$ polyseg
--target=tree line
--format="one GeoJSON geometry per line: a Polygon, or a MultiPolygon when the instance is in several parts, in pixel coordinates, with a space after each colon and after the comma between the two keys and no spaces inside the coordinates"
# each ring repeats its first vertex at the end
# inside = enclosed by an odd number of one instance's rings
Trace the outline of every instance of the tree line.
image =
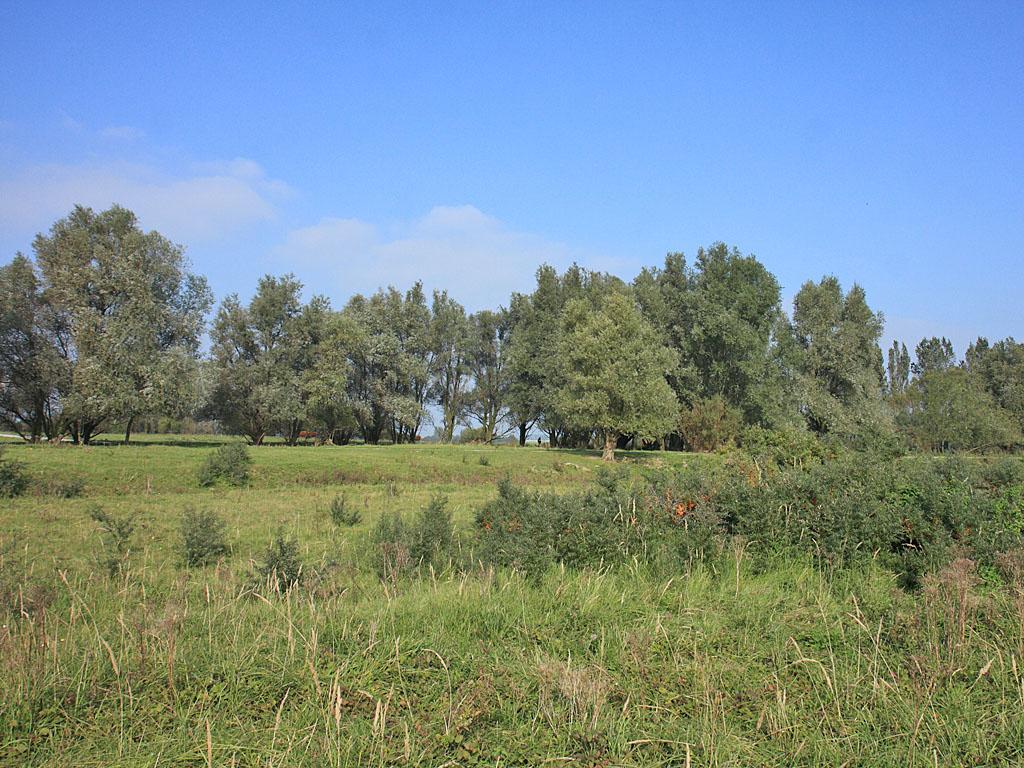
{"type": "Polygon", "coordinates": [[[556,447],[601,447],[607,459],[622,447],[709,450],[743,439],[748,430],[800,431],[856,444],[887,440],[924,450],[984,450],[1020,448],[1024,429],[1024,345],[1009,338],[992,343],[980,337],[959,361],[947,338],[922,339],[911,355],[903,342],[882,353],[883,314],[872,309],[860,285],[844,289],[834,276],[803,284],[789,316],[783,309],[779,282],[756,258],[720,243],[699,250],[691,264],[681,253],[670,253],[660,267],[645,268],[631,282],[574,265],[563,272],[541,265],[532,293],[512,293],[507,306],[471,313],[443,289],[428,296],[421,285],[354,296],[338,310],[322,295],[302,301],[302,284],[292,275],[264,276],[248,303],[233,294],[222,301],[208,324],[214,300],[205,278],[191,272],[182,248],[156,232],[144,232],[132,212],[117,206],[100,213],[80,206],[33,240],[33,258],[18,254],[0,269],[0,423],[30,441],[66,439],[85,445],[99,432],[117,424],[129,441],[136,420],[157,415],[215,420],[223,430],[259,444],[273,434],[293,445],[309,433],[333,442],[414,442],[431,422],[440,441],[516,439],[521,445],[538,430],[556,447]]]}

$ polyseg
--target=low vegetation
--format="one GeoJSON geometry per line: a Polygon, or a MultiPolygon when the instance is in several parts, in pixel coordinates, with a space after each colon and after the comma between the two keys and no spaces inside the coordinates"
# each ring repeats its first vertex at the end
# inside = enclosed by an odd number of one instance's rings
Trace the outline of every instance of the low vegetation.
{"type": "Polygon", "coordinates": [[[220,481],[236,486],[243,486],[248,483],[252,460],[245,446],[239,443],[229,443],[215,449],[206,459],[200,468],[198,475],[199,486],[208,487],[220,481]]]}
{"type": "Polygon", "coordinates": [[[12,498],[22,495],[29,488],[30,480],[22,463],[5,457],[2,447],[0,447],[0,498],[12,498]]]}
{"type": "Polygon", "coordinates": [[[226,524],[223,518],[215,512],[207,510],[198,510],[186,509],[181,519],[181,552],[183,561],[187,566],[200,567],[212,564],[228,554],[230,549],[227,539],[226,524]]]}
{"type": "MultiPolygon", "coordinates": [[[[154,454],[198,468],[217,446],[98,448],[83,498],[25,495],[1,506],[0,596],[6,617],[0,630],[0,762],[29,766],[59,763],[71,753],[79,764],[148,763],[158,759],[205,764],[344,765],[531,765],[555,758],[567,764],[610,764],[904,765],[1013,764],[1024,758],[1019,671],[1024,655],[1024,462],[1012,456],[992,459],[879,456],[771,433],[745,437],[752,449],[709,457],[638,453],[608,470],[595,454],[490,448],[490,465],[478,463],[478,447],[400,447],[402,460],[369,483],[288,484],[272,480],[271,464],[295,456],[315,467],[321,450],[254,449],[251,484],[207,489],[159,475],[138,495],[124,495],[121,476],[101,469],[105,452],[131,451],[137,473],[154,454]]],[[[78,448],[14,448],[10,452],[34,475],[53,454],[78,456],[78,448]]],[[[345,466],[379,455],[371,446],[327,451],[345,466]]]]}

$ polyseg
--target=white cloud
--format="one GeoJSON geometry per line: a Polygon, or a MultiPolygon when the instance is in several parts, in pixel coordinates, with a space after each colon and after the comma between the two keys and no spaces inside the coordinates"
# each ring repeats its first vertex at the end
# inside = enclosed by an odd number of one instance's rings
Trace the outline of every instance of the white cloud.
{"type": "Polygon", "coordinates": [[[342,299],[356,292],[366,293],[390,284],[403,289],[419,279],[428,289],[444,288],[470,310],[506,304],[512,290],[530,290],[536,268],[544,262],[563,268],[575,259],[594,267],[595,260],[573,252],[568,246],[536,235],[511,229],[501,221],[470,205],[436,207],[421,218],[387,227],[386,231],[360,219],[326,218],[315,225],[291,231],[276,254],[284,269],[297,272],[312,290],[342,299]]]}
{"type": "Polygon", "coordinates": [[[145,228],[159,230],[173,240],[186,243],[221,238],[251,224],[274,219],[276,215],[275,201],[288,190],[282,182],[267,178],[262,168],[254,162],[240,159],[200,173],[174,177],[147,165],[123,163],[31,166],[0,181],[0,227],[10,233],[31,233],[45,229],[56,219],[68,213],[76,203],[102,209],[116,203],[134,210],[145,228]]]}

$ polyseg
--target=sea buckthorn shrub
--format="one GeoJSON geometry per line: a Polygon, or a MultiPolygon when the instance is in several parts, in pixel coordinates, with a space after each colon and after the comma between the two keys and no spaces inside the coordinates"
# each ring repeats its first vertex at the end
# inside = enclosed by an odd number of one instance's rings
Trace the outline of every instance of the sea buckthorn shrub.
{"type": "Polygon", "coordinates": [[[219,480],[234,486],[244,486],[249,482],[252,457],[243,443],[230,443],[219,447],[210,453],[200,467],[198,474],[198,482],[200,486],[207,487],[214,486],[219,480]]]}
{"type": "Polygon", "coordinates": [[[874,558],[898,574],[906,586],[919,586],[923,575],[966,553],[982,567],[993,567],[999,554],[1020,548],[1024,534],[1024,486],[1011,466],[994,471],[961,459],[911,457],[896,461],[889,454],[833,449],[831,457],[791,447],[776,455],[735,453],[720,465],[694,464],[675,469],[653,469],[634,474],[607,472],[586,490],[561,494],[522,490],[507,480],[499,484],[497,497],[479,509],[476,516],[477,556],[486,563],[511,567],[535,578],[553,564],[580,567],[673,557],[676,563],[717,556],[730,537],[741,536],[752,551],[767,554],[791,550],[809,552],[823,567],[847,567],[874,558]]]}

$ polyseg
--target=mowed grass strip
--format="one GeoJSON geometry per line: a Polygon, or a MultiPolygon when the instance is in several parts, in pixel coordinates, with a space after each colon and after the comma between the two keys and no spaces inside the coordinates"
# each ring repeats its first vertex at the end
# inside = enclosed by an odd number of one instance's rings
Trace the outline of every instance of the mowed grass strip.
{"type": "MultiPolygon", "coordinates": [[[[569,485],[586,482],[601,464],[597,451],[561,451],[534,447],[409,445],[289,446],[275,444],[249,448],[254,461],[251,488],[268,489],[284,486],[403,483],[408,484],[490,484],[507,475],[524,484],[547,486],[569,485]]],[[[86,495],[187,493],[197,488],[196,475],[205,457],[228,438],[170,440],[170,436],[153,436],[164,439],[149,441],[139,439],[128,445],[102,444],[93,446],[6,444],[6,457],[24,462],[40,478],[83,477],[86,495]]],[[[671,463],[695,459],[694,455],[675,452],[621,451],[623,461],[636,464],[671,463]]]]}

